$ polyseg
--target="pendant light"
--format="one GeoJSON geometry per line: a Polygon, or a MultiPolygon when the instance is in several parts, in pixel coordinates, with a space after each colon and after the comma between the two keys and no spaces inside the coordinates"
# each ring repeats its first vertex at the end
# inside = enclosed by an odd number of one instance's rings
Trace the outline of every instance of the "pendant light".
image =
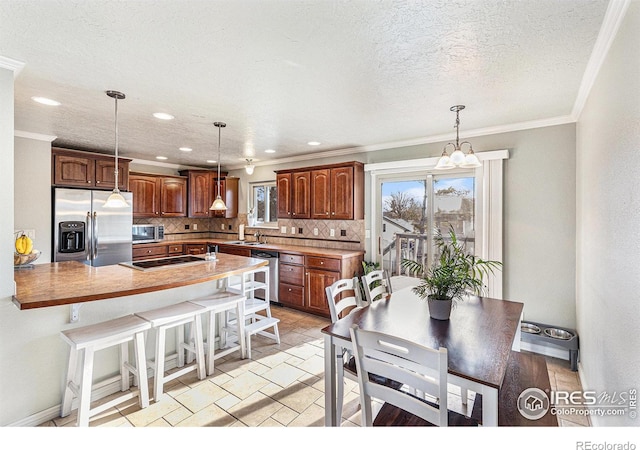
{"type": "Polygon", "coordinates": [[[246,172],[248,175],[252,175],[255,167],[252,162],[252,159],[246,159],[247,163],[247,164],[245,167],[246,172]]]}
{"type": "Polygon", "coordinates": [[[110,90],[105,93],[115,100],[115,168],[114,172],[115,180],[115,186],[112,192],[107,199],[107,200],[103,207],[112,208],[127,208],[129,205],[121,194],[118,188],[118,148],[119,144],[118,137],[118,100],[122,100],[126,97],[123,93],[116,91],[110,90]]]}
{"type": "Polygon", "coordinates": [[[221,155],[220,146],[220,140],[221,128],[226,127],[226,123],[222,122],[214,122],[214,126],[218,128],[219,132],[218,141],[218,160],[217,158],[218,166],[218,174],[217,178],[218,194],[216,198],[212,204],[209,210],[219,211],[223,211],[228,210],[220,194],[221,190],[220,173],[220,159],[221,155]]]}
{"type": "Polygon", "coordinates": [[[466,141],[459,143],[459,128],[460,122],[458,113],[466,107],[463,105],[455,105],[450,108],[451,111],[456,112],[456,122],[455,126],[456,130],[456,140],[455,144],[451,143],[447,143],[444,148],[443,152],[435,168],[435,169],[442,170],[451,169],[456,167],[467,168],[474,168],[479,167],[482,165],[474,153],[470,142],[466,141]],[[466,155],[462,152],[461,147],[465,144],[469,144],[469,151],[466,155]],[[447,152],[447,147],[450,145],[455,148],[450,157],[447,152]]]}

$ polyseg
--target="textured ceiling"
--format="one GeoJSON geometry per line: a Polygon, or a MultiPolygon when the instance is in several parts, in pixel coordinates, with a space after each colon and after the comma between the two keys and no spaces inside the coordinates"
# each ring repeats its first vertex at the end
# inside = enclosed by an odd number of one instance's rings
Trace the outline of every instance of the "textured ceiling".
{"type": "Polygon", "coordinates": [[[304,154],[349,148],[378,147],[452,132],[455,115],[448,109],[455,104],[467,105],[461,116],[461,136],[467,131],[570,115],[608,5],[606,0],[332,1],[328,0],[138,1],[45,1],[3,0],[0,4],[0,55],[26,63],[15,81],[15,129],[59,137],[53,144],[114,152],[114,103],[103,91],[112,89],[124,92],[128,97],[119,103],[120,156],[153,160],[157,154],[169,157],[167,162],[200,166],[217,157],[217,130],[211,123],[218,120],[228,123],[222,131],[222,165],[235,166],[246,156],[262,162],[304,154]],[[53,98],[63,103],[58,107],[41,106],[30,99],[35,95],[53,98]],[[167,122],[152,118],[154,111],[174,114],[175,120],[167,122]],[[193,147],[192,153],[179,152],[181,146],[193,147]],[[317,148],[307,145],[308,140],[322,142],[317,148]],[[269,148],[277,151],[271,155],[263,152],[269,148]]]}

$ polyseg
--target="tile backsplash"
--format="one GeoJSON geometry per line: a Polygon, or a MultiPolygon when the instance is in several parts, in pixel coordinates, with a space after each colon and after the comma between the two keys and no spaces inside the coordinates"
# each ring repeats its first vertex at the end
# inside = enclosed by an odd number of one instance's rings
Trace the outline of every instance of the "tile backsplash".
{"type": "Polygon", "coordinates": [[[163,224],[165,228],[165,239],[172,240],[191,238],[226,238],[233,239],[238,237],[239,228],[240,224],[245,224],[245,236],[247,240],[255,240],[254,233],[258,232],[267,239],[269,243],[331,248],[336,249],[359,250],[364,249],[364,243],[365,231],[364,220],[337,220],[279,219],[277,228],[248,227],[246,214],[239,214],[236,219],[153,218],[143,219],[134,219],[133,224],[163,224]],[[282,232],[283,226],[286,233],[282,232]]]}

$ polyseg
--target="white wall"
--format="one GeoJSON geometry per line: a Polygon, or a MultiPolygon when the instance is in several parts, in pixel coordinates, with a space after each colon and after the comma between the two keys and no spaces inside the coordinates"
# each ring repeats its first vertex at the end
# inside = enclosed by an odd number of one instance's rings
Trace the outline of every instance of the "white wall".
{"type": "MultiPolygon", "coordinates": [[[[593,87],[577,126],[577,319],[581,350],[581,372],[584,388],[607,393],[626,391],[632,388],[640,389],[640,194],[638,190],[640,175],[640,58],[638,34],[640,27],[640,1],[631,3],[624,20],[593,87]]],[[[630,418],[628,414],[620,417],[592,417],[592,422],[598,425],[619,426],[640,425],[640,420],[630,418]]]]}
{"type": "Polygon", "coordinates": [[[43,252],[36,262],[36,264],[52,262],[51,248],[51,145],[49,140],[16,137],[14,152],[14,172],[15,176],[14,193],[14,225],[16,230],[35,229],[34,248],[43,252]]]}
{"type": "MultiPolygon", "coordinates": [[[[0,321],[10,313],[16,310],[11,301],[11,297],[14,291],[13,270],[13,260],[12,255],[14,248],[13,232],[14,228],[13,210],[14,198],[14,173],[13,169],[14,153],[14,105],[13,72],[0,67],[0,158],[2,162],[0,166],[0,203],[6,213],[0,215],[0,268],[0,321]]],[[[4,361],[0,368],[0,404],[5,405],[2,410],[8,409],[6,401],[13,388],[10,378],[5,378],[1,368],[14,363],[9,354],[13,336],[4,332],[4,324],[0,323],[0,361],[4,361]]],[[[6,423],[0,420],[0,424],[6,423]]]]}

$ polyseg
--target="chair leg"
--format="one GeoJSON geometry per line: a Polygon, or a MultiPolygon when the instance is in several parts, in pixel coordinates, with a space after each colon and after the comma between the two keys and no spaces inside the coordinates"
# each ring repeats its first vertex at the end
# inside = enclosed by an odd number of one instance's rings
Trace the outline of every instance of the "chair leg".
{"type": "Polygon", "coordinates": [[[79,351],[73,347],[71,347],[64,390],[61,411],[61,417],[67,417],[71,412],[71,408],[74,394],[70,386],[70,384],[78,385],[77,380],[77,366],[79,355],[79,351]]]}
{"type": "Polygon", "coordinates": [[[91,392],[94,357],[94,348],[89,347],[84,350],[84,357],[81,384],[79,393],[80,399],[78,410],[78,416],[77,423],[79,427],[86,427],[89,423],[89,415],[91,399],[91,392]]]}
{"type": "Polygon", "coordinates": [[[339,426],[342,422],[342,415],[344,399],[344,366],[343,357],[341,354],[337,356],[337,388],[336,415],[339,426]]]}
{"type": "Polygon", "coordinates": [[[194,336],[195,336],[195,340],[194,344],[196,355],[197,373],[200,380],[206,378],[205,361],[203,345],[202,325],[201,320],[201,314],[197,314],[195,317],[194,323],[192,324],[195,329],[194,336]]]}
{"type": "Polygon", "coordinates": [[[149,406],[149,400],[148,383],[145,352],[145,344],[144,333],[140,332],[135,334],[134,349],[136,362],[137,376],[133,378],[138,380],[137,384],[139,388],[139,396],[141,409],[149,406]]]}
{"type": "Polygon", "coordinates": [[[154,385],[154,401],[158,402],[163,391],[165,358],[165,339],[166,331],[164,327],[159,327],[156,332],[156,349],[155,362],[154,385]]]}
{"type": "Polygon", "coordinates": [[[217,315],[214,311],[211,311],[209,315],[209,319],[207,341],[207,375],[211,376],[214,372],[214,359],[215,335],[217,315]]]}
{"type": "Polygon", "coordinates": [[[119,358],[120,365],[121,383],[121,392],[127,391],[130,387],[129,378],[129,371],[127,368],[125,363],[129,363],[129,342],[125,342],[120,344],[119,358]]]}
{"type": "Polygon", "coordinates": [[[466,406],[468,403],[468,392],[467,388],[461,387],[461,400],[462,404],[466,406]]]}
{"type": "Polygon", "coordinates": [[[244,301],[237,302],[236,310],[236,314],[237,318],[236,323],[237,331],[237,335],[241,349],[241,358],[244,359],[247,357],[247,338],[244,331],[244,320],[239,319],[244,317],[244,301]]]}

